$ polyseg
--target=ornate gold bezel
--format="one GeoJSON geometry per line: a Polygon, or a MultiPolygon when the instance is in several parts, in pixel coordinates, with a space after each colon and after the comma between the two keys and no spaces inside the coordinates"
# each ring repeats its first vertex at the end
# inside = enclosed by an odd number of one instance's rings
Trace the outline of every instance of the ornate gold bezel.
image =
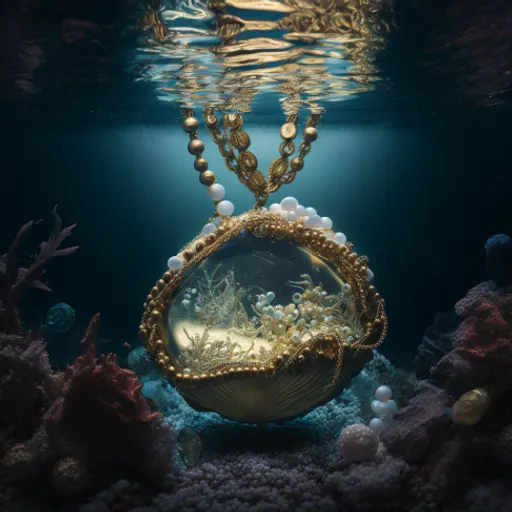
{"type": "Polygon", "coordinates": [[[331,384],[335,387],[342,373],[343,360],[348,352],[354,359],[357,352],[378,347],[383,341],[387,331],[387,319],[384,309],[384,301],[373,286],[368,283],[367,258],[354,252],[351,242],[341,245],[327,239],[323,230],[305,228],[302,219],[290,222],[278,214],[256,209],[236,217],[225,217],[215,233],[198,237],[186,246],[180,255],[185,262],[182,270],[166,271],[147,296],[139,333],[146,347],[155,357],[158,366],[177,388],[196,386],[213,382],[265,375],[269,376],[286,369],[290,370],[299,369],[306,359],[321,358],[336,360],[336,370],[331,384]],[[244,363],[231,362],[202,375],[192,375],[184,373],[175,360],[166,350],[166,329],[164,323],[165,314],[178,288],[185,280],[185,272],[199,264],[222,247],[226,243],[238,236],[245,228],[255,236],[286,240],[305,249],[312,254],[330,263],[351,286],[364,328],[364,335],[351,343],[331,334],[320,334],[291,351],[284,351],[263,367],[244,363]]]}

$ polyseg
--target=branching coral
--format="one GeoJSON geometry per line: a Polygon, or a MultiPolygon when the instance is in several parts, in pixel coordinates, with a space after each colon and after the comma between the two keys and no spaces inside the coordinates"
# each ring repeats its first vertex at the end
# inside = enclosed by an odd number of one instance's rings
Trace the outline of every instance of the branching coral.
{"type": "Polygon", "coordinates": [[[19,315],[18,305],[21,297],[26,290],[31,287],[49,291],[49,287],[38,280],[44,272],[47,264],[52,258],[69,255],[75,252],[79,248],[76,246],[59,249],[67,237],[71,235],[75,225],[62,228],[62,222],[57,212],[57,207],[53,208],[53,213],[54,224],[48,240],[40,244],[40,249],[29,268],[19,267],[19,252],[22,244],[30,234],[35,223],[31,221],[24,225],[19,231],[8,252],[0,257],[0,332],[8,333],[23,332],[23,327],[19,315]]]}
{"type": "Polygon", "coordinates": [[[82,354],[61,376],[62,395],[52,406],[46,414],[46,426],[55,445],[60,453],[78,458],[91,466],[101,464],[118,468],[124,465],[127,470],[145,477],[162,476],[170,467],[170,448],[171,440],[169,428],[161,422],[159,413],[153,413],[141,393],[142,386],[134,372],[119,367],[114,354],[96,357],[95,343],[99,327],[99,315],[95,315],[91,322],[82,343],[82,354]]]}

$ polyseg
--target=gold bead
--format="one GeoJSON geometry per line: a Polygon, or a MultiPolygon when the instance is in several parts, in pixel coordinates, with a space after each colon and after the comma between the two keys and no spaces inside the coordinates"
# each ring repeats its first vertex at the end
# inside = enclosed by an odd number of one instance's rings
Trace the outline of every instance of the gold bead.
{"type": "Polygon", "coordinates": [[[295,226],[295,232],[300,234],[304,232],[304,226],[300,224],[299,224],[295,226]]]}
{"type": "Polygon", "coordinates": [[[304,131],[304,138],[306,142],[310,143],[316,141],[318,137],[318,131],[313,127],[307,127],[304,131]]]}
{"type": "Polygon", "coordinates": [[[199,242],[195,245],[195,249],[197,253],[201,252],[204,249],[205,245],[203,242],[199,242]]]}
{"type": "Polygon", "coordinates": [[[155,349],[159,351],[162,351],[164,347],[164,343],[163,340],[159,339],[155,341],[155,349]]]}
{"type": "Polygon", "coordinates": [[[303,159],[299,157],[296,157],[292,159],[290,163],[292,171],[297,172],[303,169],[304,165],[304,161],[303,159]]]}
{"type": "Polygon", "coordinates": [[[223,227],[218,227],[216,231],[216,234],[219,235],[223,235],[226,231],[227,230],[223,227]]]}
{"type": "Polygon", "coordinates": [[[297,363],[301,364],[305,362],[305,359],[303,355],[299,355],[297,358],[297,363]]]}
{"type": "Polygon", "coordinates": [[[139,336],[142,338],[146,338],[148,333],[146,328],[143,327],[139,329],[139,336]]]}
{"type": "Polygon", "coordinates": [[[163,279],[159,279],[161,280],[158,280],[157,284],[157,288],[160,290],[162,290],[165,286],[166,283],[165,282],[163,279]]]}
{"type": "Polygon", "coordinates": [[[172,273],[170,271],[166,271],[163,276],[163,280],[167,283],[171,280],[172,276],[172,273]]]}
{"type": "Polygon", "coordinates": [[[194,254],[189,250],[187,250],[183,252],[183,258],[187,261],[191,260],[193,258],[194,254]]]}
{"type": "Polygon", "coordinates": [[[160,311],[156,309],[151,312],[151,319],[154,321],[158,321],[161,319],[162,315],[160,311]]]}
{"type": "Polygon", "coordinates": [[[197,139],[194,139],[189,142],[188,147],[188,151],[193,155],[197,155],[203,152],[204,150],[204,144],[201,140],[197,139]]]}
{"type": "Polygon", "coordinates": [[[197,119],[193,117],[189,117],[184,120],[182,126],[185,132],[189,133],[193,133],[194,132],[198,129],[199,125],[199,123],[197,119]]]}
{"type": "Polygon", "coordinates": [[[368,287],[368,291],[373,294],[377,291],[376,290],[375,286],[371,285],[368,287]]]}
{"type": "Polygon", "coordinates": [[[199,172],[203,172],[207,170],[208,168],[208,161],[202,157],[198,157],[194,162],[194,168],[199,172]]]}
{"type": "Polygon", "coordinates": [[[158,294],[160,290],[159,290],[156,286],[152,288],[151,293],[151,294],[153,298],[157,295],[158,295],[158,294]]]}
{"type": "Polygon", "coordinates": [[[216,239],[217,238],[215,234],[213,233],[209,235],[208,235],[205,240],[205,243],[210,244],[212,244],[216,239]]]}
{"type": "Polygon", "coordinates": [[[207,170],[203,172],[202,172],[199,177],[200,181],[203,185],[209,186],[215,183],[216,181],[216,176],[212,171],[208,170],[207,170]]]}

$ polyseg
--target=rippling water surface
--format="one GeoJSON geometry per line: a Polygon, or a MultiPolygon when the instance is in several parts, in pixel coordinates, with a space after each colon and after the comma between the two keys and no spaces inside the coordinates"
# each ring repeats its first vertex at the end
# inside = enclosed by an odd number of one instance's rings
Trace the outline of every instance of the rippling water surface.
{"type": "Polygon", "coordinates": [[[334,115],[357,110],[372,114],[382,110],[430,109],[460,107],[505,107],[510,106],[512,30],[512,5],[505,1],[475,1],[470,10],[462,0],[393,2],[389,0],[231,0],[198,1],[132,0],[69,2],[62,0],[7,0],[0,9],[0,55],[4,64],[0,72],[0,99],[11,103],[63,105],[108,110],[161,110],[165,104],[200,107],[208,105],[225,110],[262,113],[280,103],[285,112],[301,106],[315,111],[325,108],[334,115]]]}

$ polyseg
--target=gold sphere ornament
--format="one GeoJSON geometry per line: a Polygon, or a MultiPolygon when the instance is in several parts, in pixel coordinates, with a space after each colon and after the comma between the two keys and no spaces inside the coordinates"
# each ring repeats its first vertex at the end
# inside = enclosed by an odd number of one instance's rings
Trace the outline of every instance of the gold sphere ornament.
{"type": "Polygon", "coordinates": [[[188,151],[193,155],[197,155],[201,154],[204,150],[205,147],[203,142],[198,139],[194,139],[189,142],[188,147],[188,151]]]}
{"type": "Polygon", "coordinates": [[[215,183],[216,181],[216,176],[212,171],[208,170],[201,173],[199,178],[201,183],[204,185],[209,186],[215,183]]]}
{"type": "Polygon", "coordinates": [[[205,159],[201,157],[197,158],[194,163],[194,168],[199,172],[203,172],[207,170],[208,170],[208,161],[205,159]]]}
{"type": "Polygon", "coordinates": [[[189,117],[184,120],[183,125],[182,125],[185,132],[189,133],[193,133],[197,130],[199,126],[199,122],[196,118],[192,117],[189,117]]]}
{"type": "Polygon", "coordinates": [[[318,137],[318,131],[313,127],[307,127],[304,131],[304,138],[306,142],[310,143],[316,141],[318,137]]]}
{"type": "MultiPolygon", "coordinates": [[[[192,407],[199,411],[213,411],[230,420],[259,424],[289,420],[303,415],[337,396],[372,357],[372,349],[378,347],[386,335],[387,325],[383,300],[376,296],[367,273],[361,273],[362,256],[356,256],[343,234],[320,226],[308,227],[308,213],[294,198],[285,198],[278,207],[273,204],[268,210],[256,208],[236,217],[221,216],[218,223],[207,223],[201,233],[176,256],[169,259],[164,288],[159,279],[153,306],[145,308],[140,330],[148,349],[153,352],[165,376],[192,407]],[[332,241],[332,246],[319,242],[325,238],[332,241]]],[[[323,221],[325,227],[333,224],[328,219],[323,221]]]]}

